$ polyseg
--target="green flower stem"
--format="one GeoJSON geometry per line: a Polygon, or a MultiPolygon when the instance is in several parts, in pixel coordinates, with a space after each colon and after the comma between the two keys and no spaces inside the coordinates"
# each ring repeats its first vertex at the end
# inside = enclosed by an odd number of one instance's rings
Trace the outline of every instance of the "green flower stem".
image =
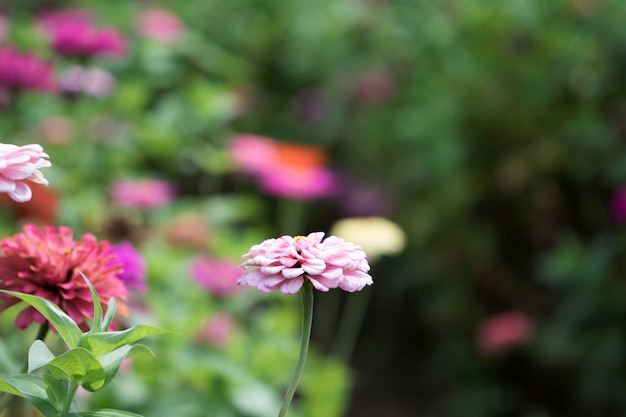
{"type": "Polygon", "coordinates": [[[303,372],[305,363],[307,357],[310,339],[312,325],[313,311],[313,288],[310,282],[306,280],[300,291],[302,304],[302,325],[299,357],[290,383],[285,394],[282,407],[278,417],[284,417],[290,405],[303,372]]]}

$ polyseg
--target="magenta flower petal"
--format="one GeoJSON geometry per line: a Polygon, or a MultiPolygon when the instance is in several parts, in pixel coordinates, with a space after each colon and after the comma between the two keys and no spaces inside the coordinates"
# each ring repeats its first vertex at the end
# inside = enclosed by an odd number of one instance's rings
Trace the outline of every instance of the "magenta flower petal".
{"type": "Polygon", "coordinates": [[[351,292],[360,290],[374,282],[368,273],[370,268],[364,251],[358,246],[336,237],[331,236],[324,240],[324,233],[316,232],[308,235],[295,237],[287,236],[267,240],[258,245],[254,245],[249,252],[243,255],[244,261],[240,266],[245,272],[238,280],[238,284],[253,286],[264,292],[279,290],[286,294],[295,294],[302,286],[306,277],[315,288],[321,291],[328,291],[333,288],[339,288],[351,292]]]}

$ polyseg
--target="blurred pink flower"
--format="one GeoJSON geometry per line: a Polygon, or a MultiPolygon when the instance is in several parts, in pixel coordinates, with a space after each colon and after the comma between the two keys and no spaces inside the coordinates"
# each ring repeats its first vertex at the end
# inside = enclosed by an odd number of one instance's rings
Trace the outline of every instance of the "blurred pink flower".
{"type": "Polygon", "coordinates": [[[113,184],[111,191],[111,198],[119,205],[144,209],[151,209],[161,207],[170,204],[173,200],[175,196],[172,184],[166,181],[146,178],[145,179],[127,180],[121,180],[113,184]]]}
{"type": "Polygon", "coordinates": [[[222,312],[211,316],[207,322],[201,327],[196,336],[196,341],[199,343],[208,345],[217,349],[222,349],[226,348],[231,338],[236,323],[232,316],[226,312],[222,312]]]}
{"type": "Polygon", "coordinates": [[[4,42],[6,40],[8,29],[9,24],[8,20],[5,15],[0,14],[0,43],[4,42]]]}
{"type": "Polygon", "coordinates": [[[259,178],[260,183],[262,188],[266,193],[280,197],[284,197],[297,200],[310,200],[331,195],[335,188],[335,178],[331,172],[323,167],[301,167],[285,165],[286,166],[278,166],[271,170],[265,171],[259,178]]]}
{"type": "Polygon", "coordinates": [[[126,41],[118,31],[108,27],[98,28],[94,26],[88,13],[82,10],[70,9],[46,13],[39,17],[39,23],[44,32],[49,38],[53,49],[58,53],[65,56],[84,58],[96,55],[105,55],[120,58],[125,56],[127,47],[126,41]]]}
{"type": "Polygon", "coordinates": [[[228,150],[232,158],[242,171],[251,174],[259,174],[271,168],[272,162],[277,158],[277,154],[274,140],[270,138],[251,134],[241,134],[231,139],[228,145],[228,150]]]}
{"type": "Polygon", "coordinates": [[[499,314],[483,322],[479,329],[477,337],[477,344],[479,349],[482,353],[487,355],[496,354],[524,344],[529,339],[531,331],[531,323],[527,316],[523,313],[516,311],[511,311],[499,314]]]}
{"type": "Polygon", "coordinates": [[[141,12],[138,17],[136,23],[136,30],[138,34],[144,37],[153,39],[165,44],[172,44],[179,40],[182,32],[183,26],[180,20],[172,11],[164,9],[150,9],[141,12]]]}
{"type": "MultiPolygon", "coordinates": [[[[25,224],[24,232],[0,240],[0,288],[36,295],[45,298],[59,306],[79,324],[84,324],[86,318],[93,318],[93,307],[91,294],[79,271],[86,275],[97,291],[103,305],[107,306],[111,297],[115,297],[118,302],[118,311],[125,315],[126,307],[122,301],[126,299],[127,291],[123,283],[118,278],[122,264],[110,262],[115,258],[110,252],[110,244],[106,241],[98,242],[93,235],[87,233],[75,242],[72,229],[62,226],[57,229],[47,225],[40,230],[32,224],[25,224]]],[[[33,322],[42,323],[46,320],[41,314],[31,307],[27,307],[17,316],[16,327],[23,329],[33,322]]],[[[0,312],[20,302],[20,300],[7,294],[0,293],[0,312]]]]}
{"type": "Polygon", "coordinates": [[[320,148],[303,144],[278,142],[270,138],[248,134],[244,134],[233,138],[229,144],[229,151],[233,159],[242,171],[253,175],[266,193],[281,197],[300,200],[308,200],[328,196],[334,193],[336,184],[335,177],[326,167],[326,153],[320,148]]]}
{"type": "Polygon", "coordinates": [[[315,232],[306,236],[283,236],[279,238],[265,240],[261,244],[253,246],[250,251],[242,256],[245,260],[241,266],[245,272],[238,280],[239,284],[254,286],[261,291],[266,292],[278,290],[286,294],[296,294],[302,286],[306,277],[316,289],[326,292],[333,288],[339,288],[351,292],[357,291],[373,283],[372,277],[368,274],[370,267],[367,261],[365,252],[358,246],[343,239],[333,236],[324,239],[324,232],[315,232]]]}
{"type": "Polygon", "coordinates": [[[626,186],[620,187],[614,192],[610,202],[610,208],[611,214],[613,218],[617,223],[622,224],[626,224],[626,186]]]}
{"type": "Polygon", "coordinates": [[[46,92],[52,92],[56,90],[56,85],[51,64],[40,59],[32,53],[22,53],[11,47],[10,46],[0,47],[0,89],[13,90],[32,90],[46,92]]]}
{"type": "Polygon", "coordinates": [[[214,259],[203,257],[194,260],[191,265],[190,270],[191,275],[197,283],[209,292],[218,296],[225,297],[237,292],[241,289],[237,284],[237,278],[241,275],[241,271],[236,263],[222,259],[214,259]]]}
{"type": "Polygon", "coordinates": [[[99,68],[87,68],[79,66],[73,66],[62,74],[60,82],[61,87],[64,92],[71,95],[77,94],[81,94],[102,98],[108,96],[115,86],[115,78],[108,72],[99,68]]]}
{"type": "Polygon", "coordinates": [[[4,192],[8,194],[10,198],[17,202],[24,202],[29,201],[32,197],[32,191],[25,181],[48,185],[48,182],[39,169],[51,166],[51,163],[45,159],[49,156],[43,152],[43,148],[37,144],[18,146],[10,144],[0,144],[0,192],[4,192]]]}

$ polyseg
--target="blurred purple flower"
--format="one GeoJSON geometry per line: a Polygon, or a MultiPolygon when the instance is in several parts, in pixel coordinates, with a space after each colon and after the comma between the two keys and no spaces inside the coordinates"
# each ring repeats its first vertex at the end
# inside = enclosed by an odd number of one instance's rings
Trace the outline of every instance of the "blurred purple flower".
{"type": "Polygon", "coordinates": [[[61,76],[60,84],[63,91],[68,94],[73,95],[82,93],[91,96],[102,98],[108,96],[115,86],[115,80],[109,72],[99,68],[87,68],[79,66],[73,66],[61,76]]]}
{"type": "Polygon", "coordinates": [[[118,31],[108,27],[98,28],[94,26],[88,13],[75,9],[69,9],[46,13],[39,17],[39,23],[44,32],[49,38],[53,49],[58,53],[65,56],[83,58],[99,55],[106,55],[118,58],[125,57],[127,46],[126,41],[118,31]]]}
{"type": "Polygon", "coordinates": [[[322,119],[326,112],[328,105],[322,93],[319,89],[309,88],[298,93],[295,99],[295,109],[297,117],[304,122],[313,123],[322,119]]]}
{"type": "Polygon", "coordinates": [[[478,349],[485,355],[491,355],[503,352],[510,349],[525,344],[529,338],[531,331],[531,324],[529,319],[524,313],[517,311],[508,311],[494,316],[482,323],[478,331],[477,338],[478,349]]]}
{"type": "Polygon", "coordinates": [[[151,9],[140,12],[135,25],[137,33],[143,37],[153,39],[165,44],[172,44],[177,42],[180,38],[183,28],[181,21],[172,11],[165,9],[151,9]]]}
{"type": "Polygon", "coordinates": [[[122,272],[118,274],[118,278],[124,283],[127,289],[132,290],[136,290],[142,292],[146,291],[146,265],[143,256],[135,249],[131,243],[127,242],[120,243],[111,245],[110,252],[117,256],[116,262],[122,265],[122,272]]]}
{"type": "Polygon", "coordinates": [[[377,216],[388,217],[393,210],[394,203],[394,199],[390,190],[379,184],[364,182],[347,175],[342,175],[338,188],[336,201],[342,212],[347,217],[354,217],[377,216]]]}
{"type": "Polygon", "coordinates": [[[33,90],[45,92],[51,92],[55,91],[57,86],[53,74],[52,64],[41,60],[32,53],[22,53],[11,47],[10,46],[0,47],[0,89],[13,90],[33,90]]]}
{"type": "Polygon", "coordinates": [[[610,208],[611,214],[613,218],[617,223],[622,224],[626,224],[626,186],[622,186],[617,189],[614,193],[610,202],[610,208]]]}
{"type": "Polygon", "coordinates": [[[127,180],[120,180],[113,184],[111,191],[111,197],[119,205],[144,209],[151,209],[161,207],[170,204],[175,197],[174,190],[172,184],[166,181],[144,178],[145,179],[127,180]]]}
{"type": "Polygon", "coordinates": [[[242,274],[237,263],[227,260],[202,257],[193,261],[190,267],[190,273],[192,277],[196,282],[210,293],[221,297],[225,297],[233,294],[241,290],[237,283],[237,278],[242,274]]]}

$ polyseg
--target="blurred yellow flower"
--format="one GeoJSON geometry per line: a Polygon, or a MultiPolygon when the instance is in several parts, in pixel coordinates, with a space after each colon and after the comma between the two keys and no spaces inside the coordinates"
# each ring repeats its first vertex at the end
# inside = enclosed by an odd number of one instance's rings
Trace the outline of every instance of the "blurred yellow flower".
{"type": "Polygon", "coordinates": [[[331,234],[352,242],[362,247],[371,262],[383,255],[394,255],[399,253],[404,249],[406,242],[406,235],[399,225],[384,217],[355,217],[336,220],[331,229],[331,234]]]}

